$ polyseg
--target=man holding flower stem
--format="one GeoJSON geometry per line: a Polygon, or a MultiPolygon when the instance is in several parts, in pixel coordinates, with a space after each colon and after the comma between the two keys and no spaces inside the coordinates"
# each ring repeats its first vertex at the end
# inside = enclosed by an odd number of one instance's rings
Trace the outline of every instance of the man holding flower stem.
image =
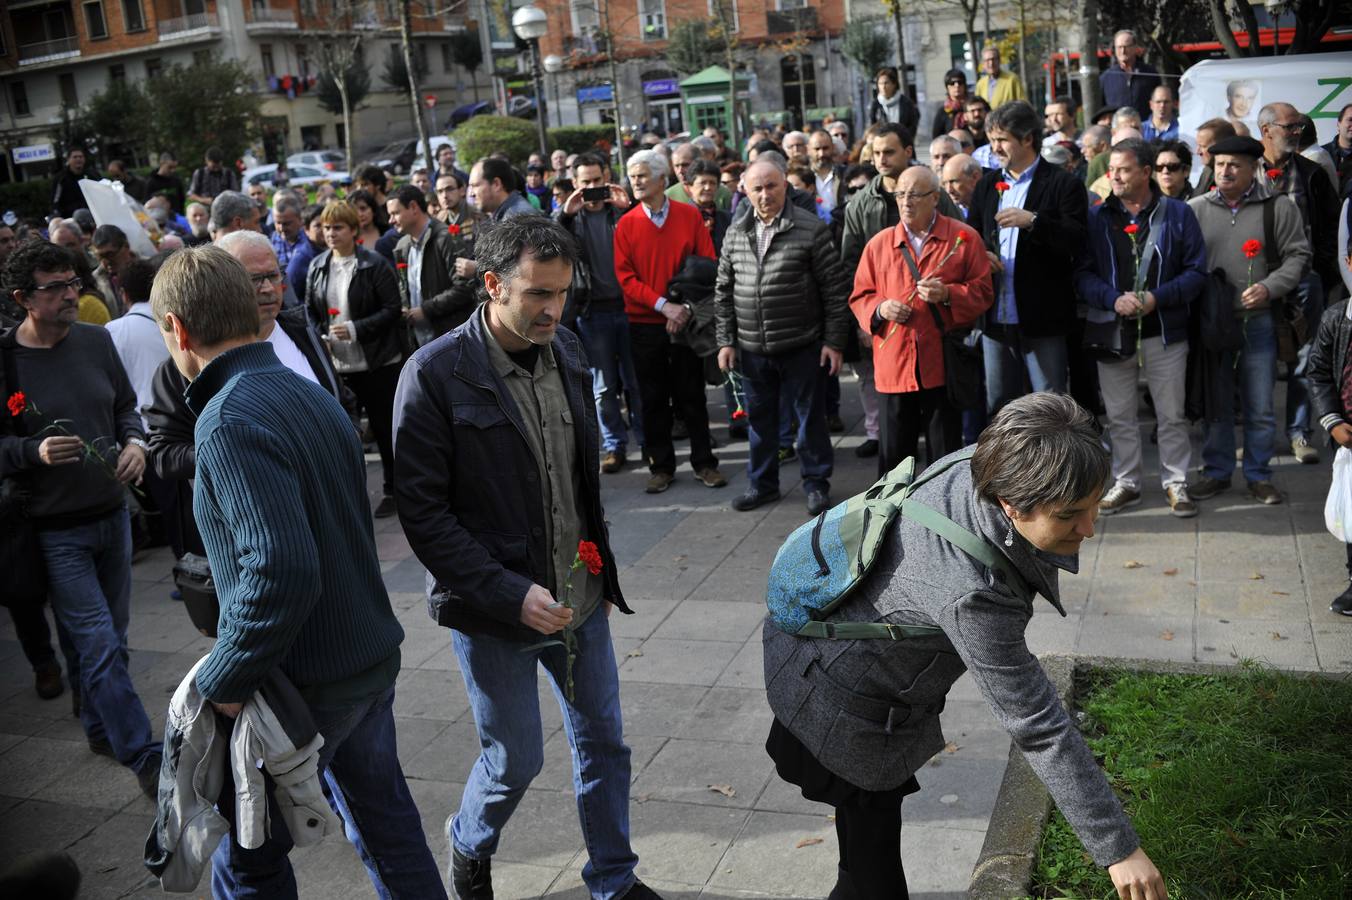
{"type": "Polygon", "coordinates": [[[1186,381],[1188,308],[1204,285],[1206,248],[1195,216],[1186,203],[1162,195],[1152,179],[1154,152],[1146,141],[1130,137],[1112,146],[1108,170],[1113,193],[1104,203],[1089,210],[1089,250],[1076,273],[1076,293],[1090,309],[1090,321],[1104,320],[1121,330],[1120,356],[1099,358],[1097,366],[1111,444],[1114,483],[1099,501],[1100,514],[1110,515],[1141,502],[1142,456],[1138,415],[1138,377],[1143,371],[1153,398],[1157,422],[1161,481],[1173,516],[1194,517],[1198,509],[1186,490],[1191,447],[1184,407],[1186,381]]]}
{"type": "Polygon", "coordinates": [[[429,573],[429,612],[438,624],[453,628],[453,643],[483,749],[466,783],[459,809],[447,823],[452,891],[460,899],[492,897],[491,864],[503,829],[545,760],[536,678],[543,665],[560,703],[574,762],[574,788],[589,858],[581,873],[593,898],[643,900],[657,895],[637,880],[628,827],[630,751],[623,741],[617,670],[607,618],[612,604],[629,613],[620,592],[600,499],[599,432],[590,379],[577,336],[558,327],[579,250],[571,233],[543,216],[508,218],[481,232],[475,246],[478,273],[488,298],[464,324],[419,349],[402,372],[395,405],[396,491],[400,520],[412,548],[429,573]]]}

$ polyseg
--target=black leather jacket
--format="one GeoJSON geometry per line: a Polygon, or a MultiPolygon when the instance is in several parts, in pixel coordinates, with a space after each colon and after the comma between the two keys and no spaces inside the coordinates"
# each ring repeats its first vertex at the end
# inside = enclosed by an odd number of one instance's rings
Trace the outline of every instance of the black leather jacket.
{"type": "MultiPolygon", "coordinates": [[[[482,633],[524,642],[536,642],[541,636],[520,622],[521,605],[532,584],[546,584],[552,560],[547,544],[538,465],[526,440],[522,414],[490,363],[482,317],[477,309],[464,324],[421,348],[410,358],[401,375],[394,411],[395,487],[400,521],[412,549],[427,570],[428,611],[436,623],[470,634],[482,633]]],[[[577,335],[560,327],[549,348],[559,364],[579,448],[585,533],[599,548],[603,561],[603,597],[630,614],[620,591],[600,497],[598,423],[589,374],[577,335]]]]}
{"type": "Polygon", "coordinates": [[[1347,421],[1341,395],[1341,382],[1346,365],[1349,345],[1352,340],[1352,321],[1347,318],[1348,300],[1343,300],[1325,310],[1310,349],[1307,370],[1310,398],[1315,418],[1328,431],[1335,425],[1347,421]]]}
{"type": "MultiPolygon", "coordinates": [[[[348,288],[348,303],[349,315],[366,358],[372,369],[396,355],[402,355],[404,344],[400,287],[393,270],[387,261],[372,251],[357,246],[357,269],[348,288]]],[[[322,336],[328,333],[329,323],[327,289],[332,251],[324,250],[311,263],[307,277],[305,302],[311,321],[322,336]]]]}

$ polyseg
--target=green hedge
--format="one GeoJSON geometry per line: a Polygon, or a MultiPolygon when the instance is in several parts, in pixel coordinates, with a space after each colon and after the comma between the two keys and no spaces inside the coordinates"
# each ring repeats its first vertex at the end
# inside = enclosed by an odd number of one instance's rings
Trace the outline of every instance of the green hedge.
{"type": "Polygon", "coordinates": [[[465,165],[495,152],[505,153],[514,164],[524,167],[530,154],[538,150],[538,135],[534,121],[505,116],[483,115],[471,118],[457,127],[451,134],[457,145],[457,158],[465,165]]]}
{"type": "Polygon", "coordinates": [[[570,154],[587,152],[593,150],[599,141],[604,141],[607,147],[613,145],[615,133],[613,124],[589,124],[550,128],[547,132],[551,150],[561,149],[570,154]]]}
{"type": "Polygon", "coordinates": [[[22,219],[35,219],[45,221],[51,209],[52,180],[43,178],[25,181],[0,184],[0,213],[6,210],[12,210],[22,219]]]}

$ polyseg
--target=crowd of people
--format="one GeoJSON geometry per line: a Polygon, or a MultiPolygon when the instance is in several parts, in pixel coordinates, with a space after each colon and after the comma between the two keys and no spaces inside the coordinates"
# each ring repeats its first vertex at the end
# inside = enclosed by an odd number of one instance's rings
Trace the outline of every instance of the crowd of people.
{"type": "MultiPolygon", "coordinates": [[[[396,516],[429,574],[429,612],[450,628],[484,749],[448,828],[456,897],[491,896],[490,862],[508,818],[542,764],[534,672],[543,663],[565,698],[593,897],[655,897],[636,877],[627,819],[629,772],[607,616],[624,605],[601,509],[600,481],[641,458],[649,494],[670,490],[685,457],[699,486],[724,488],[707,387],[722,387],[729,440],[748,439],[747,486],[729,505],[744,512],[782,498],[780,467],[797,460],[809,514],[829,509],[844,366],[856,375],[866,434],[854,452],[886,473],[910,456],[935,461],[971,443],[1019,397],[1064,393],[1105,423],[1109,481],[1091,505],[1108,516],[1144,502],[1140,382],[1153,409],[1164,502],[1180,518],[1232,486],[1236,465],[1258,503],[1282,503],[1272,472],[1281,427],[1298,462],[1319,463],[1318,432],[1352,449],[1352,384],[1345,310],[1352,248],[1337,241],[1352,177],[1352,104],[1340,111],[1337,138],[1312,154],[1313,125],[1287,102],[1257,111],[1258,135],[1224,118],[1198,130],[1201,181],[1189,182],[1194,151],[1178,137],[1175,97],[1121,32],[1104,86],[1113,106],[1078,125],[1073,101],[1056,97],[1039,115],[990,47],[973,94],[962,71],[950,71],[924,166],[915,157],[916,111],[883,69],[867,130],[855,141],[844,121],[809,131],[753,130],[740,153],[715,128],[673,147],[655,140],[616,169],[604,151],[533,157],[522,171],[498,154],[459,170],[452,144],[402,186],[377,167],[360,168],[348,193],[241,188],[215,148],[184,188],[169,153],[146,180],[122,174],[160,230],[159,253],[143,260],[120,227],[97,224],[78,199],[86,154],[70,151],[47,223],[0,228],[5,320],[0,475],[22,488],[34,551],[9,605],[40,696],[59,697],[65,685],[42,605],[50,602],[74,705],[92,750],[127,765],[150,797],[161,790],[162,753],[127,666],[133,539],[128,503],[154,521],[175,555],[206,555],[222,601],[220,634],[195,683],[220,713],[237,717],[274,668],[283,670],[314,709],[327,788],[379,891],[430,898],[442,890],[395,754],[391,707],[402,632],[380,579],[371,520],[396,516]],[[379,453],[381,491],[368,500],[362,444],[379,453]],[[1285,422],[1275,418],[1278,361],[1287,367],[1285,422]],[[1194,479],[1193,423],[1204,423],[1200,477],[1194,479]]],[[[227,839],[211,862],[220,897],[287,883],[290,837],[278,832],[258,851],[227,839]]],[[[1331,606],[1352,616],[1352,585],[1331,606]]]]}

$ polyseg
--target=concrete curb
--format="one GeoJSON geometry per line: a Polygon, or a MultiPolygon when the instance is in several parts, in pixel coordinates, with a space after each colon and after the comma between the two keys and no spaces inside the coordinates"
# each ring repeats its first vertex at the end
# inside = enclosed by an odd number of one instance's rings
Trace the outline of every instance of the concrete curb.
{"type": "MultiPolygon", "coordinates": [[[[968,896],[974,900],[1004,900],[1015,897],[1027,897],[1041,837],[1051,813],[1053,800],[1016,746],[1011,745],[1008,761],[983,844],[970,881],[968,896]]],[[[1076,699],[1076,686],[1080,672],[1094,669],[1119,669],[1141,673],[1199,675],[1236,674],[1242,666],[1161,660],[1049,655],[1039,658],[1063,703],[1072,710],[1076,699]]],[[[1348,674],[1274,669],[1296,677],[1311,677],[1347,682],[1348,674]]]]}

